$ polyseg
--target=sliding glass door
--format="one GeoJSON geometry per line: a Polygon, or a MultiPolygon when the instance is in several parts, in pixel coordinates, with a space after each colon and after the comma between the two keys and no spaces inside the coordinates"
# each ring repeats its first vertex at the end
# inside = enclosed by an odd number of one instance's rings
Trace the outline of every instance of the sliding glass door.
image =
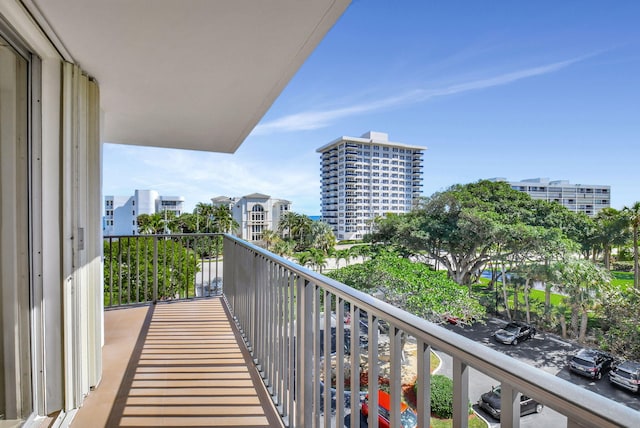
{"type": "Polygon", "coordinates": [[[30,304],[29,194],[29,73],[29,60],[14,48],[0,30],[0,240],[0,329],[2,336],[0,343],[0,420],[19,420],[28,417],[33,411],[32,397],[30,325],[30,304]]]}

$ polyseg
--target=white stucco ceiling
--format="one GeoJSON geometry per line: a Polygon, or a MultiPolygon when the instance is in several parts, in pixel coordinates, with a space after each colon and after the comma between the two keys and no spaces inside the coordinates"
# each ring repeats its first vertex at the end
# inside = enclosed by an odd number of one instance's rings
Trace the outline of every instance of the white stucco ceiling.
{"type": "Polygon", "coordinates": [[[225,152],[234,152],[265,113],[296,71],[347,7],[350,0],[31,0],[44,19],[52,40],[90,75],[99,82],[104,123],[102,139],[106,142],[225,152]]]}

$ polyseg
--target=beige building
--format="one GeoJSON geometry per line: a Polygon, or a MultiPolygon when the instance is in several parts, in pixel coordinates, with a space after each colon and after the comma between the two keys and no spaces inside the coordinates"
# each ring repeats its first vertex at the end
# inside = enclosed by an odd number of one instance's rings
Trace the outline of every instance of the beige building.
{"type": "Polygon", "coordinates": [[[289,210],[290,212],[291,202],[286,200],[273,198],[268,195],[258,193],[254,193],[238,198],[232,198],[221,196],[211,199],[214,206],[224,205],[229,207],[232,213],[233,218],[239,225],[236,235],[248,241],[254,242],[258,242],[262,240],[264,230],[277,230],[282,216],[289,210]]]}

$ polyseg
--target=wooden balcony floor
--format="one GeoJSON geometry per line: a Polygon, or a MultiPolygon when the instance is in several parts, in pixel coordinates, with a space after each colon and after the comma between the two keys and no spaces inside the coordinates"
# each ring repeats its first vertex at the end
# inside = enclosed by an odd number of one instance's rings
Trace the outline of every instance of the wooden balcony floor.
{"type": "Polygon", "coordinates": [[[163,303],[152,306],[105,311],[105,345],[103,349],[103,375],[101,383],[87,398],[73,420],[72,427],[194,427],[281,427],[282,423],[267,394],[254,365],[221,299],[213,299],[163,303]]]}

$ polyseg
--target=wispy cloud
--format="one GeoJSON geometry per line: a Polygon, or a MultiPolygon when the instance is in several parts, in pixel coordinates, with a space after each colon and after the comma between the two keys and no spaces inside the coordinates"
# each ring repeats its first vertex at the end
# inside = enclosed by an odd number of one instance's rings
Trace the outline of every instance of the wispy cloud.
{"type": "Polygon", "coordinates": [[[523,79],[552,73],[564,69],[593,55],[590,55],[507,73],[492,77],[459,83],[439,88],[413,90],[397,96],[384,98],[374,101],[343,107],[321,111],[309,111],[288,115],[278,119],[259,124],[253,131],[253,135],[263,135],[281,132],[287,132],[318,129],[330,125],[333,121],[347,117],[413,103],[423,102],[433,98],[506,85],[523,79]]]}
{"type": "Polygon", "coordinates": [[[308,167],[318,162],[314,152],[310,155],[298,153],[296,157],[287,168],[275,168],[267,174],[255,173],[264,169],[264,162],[251,159],[241,153],[233,155],[172,149],[162,149],[150,147],[104,144],[104,158],[106,167],[104,171],[104,195],[131,196],[135,189],[153,189],[165,196],[185,196],[185,209],[190,212],[197,202],[209,202],[212,197],[221,196],[241,196],[256,192],[268,194],[278,198],[283,198],[293,201],[296,212],[314,213],[318,211],[319,178],[315,168],[308,167]],[[120,155],[126,153],[126,158],[120,155]]]}

